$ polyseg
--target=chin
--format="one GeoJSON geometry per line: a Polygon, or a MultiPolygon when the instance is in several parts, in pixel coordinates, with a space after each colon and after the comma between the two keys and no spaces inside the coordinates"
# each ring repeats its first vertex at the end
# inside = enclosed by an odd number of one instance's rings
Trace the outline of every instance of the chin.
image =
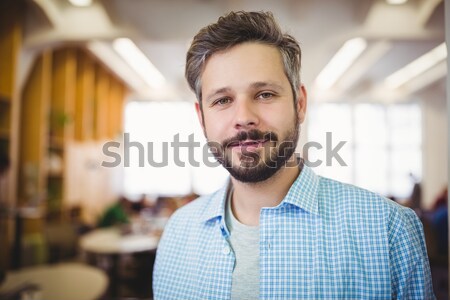
{"type": "Polygon", "coordinates": [[[256,183],[263,182],[272,177],[282,166],[274,167],[269,167],[264,162],[254,166],[243,166],[244,163],[239,166],[234,166],[227,169],[232,177],[237,180],[244,183],[256,183]]]}

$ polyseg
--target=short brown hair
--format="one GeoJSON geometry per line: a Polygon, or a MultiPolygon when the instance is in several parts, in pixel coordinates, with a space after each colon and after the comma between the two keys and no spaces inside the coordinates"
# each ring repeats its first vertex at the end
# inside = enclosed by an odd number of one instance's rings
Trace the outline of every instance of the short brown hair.
{"type": "Polygon", "coordinates": [[[297,99],[297,91],[300,85],[301,50],[297,41],[290,35],[284,34],[270,12],[251,12],[240,11],[236,12],[231,12],[219,18],[217,22],[209,25],[201,29],[194,38],[192,43],[187,53],[185,73],[186,78],[191,88],[195,93],[200,103],[202,98],[201,89],[201,74],[208,58],[218,51],[225,50],[242,43],[254,41],[274,46],[278,48],[283,58],[284,70],[289,81],[294,95],[294,100],[297,99]]]}

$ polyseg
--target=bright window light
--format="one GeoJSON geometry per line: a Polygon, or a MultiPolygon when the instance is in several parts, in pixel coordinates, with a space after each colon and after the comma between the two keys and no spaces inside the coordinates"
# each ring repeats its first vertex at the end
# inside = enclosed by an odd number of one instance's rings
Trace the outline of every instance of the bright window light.
{"type": "Polygon", "coordinates": [[[403,4],[407,2],[407,0],[386,0],[387,3],[393,5],[399,5],[403,4]]]}
{"type": "Polygon", "coordinates": [[[394,196],[400,199],[406,199],[410,196],[415,182],[411,178],[410,174],[417,178],[422,178],[422,114],[420,105],[415,103],[388,105],[365,103],[350,104],[344,103],[313,103],[309,109],[309,120],[315,120],[307,124],[308,140],[326,145],[326,132],[331,132],[334,146],[341,141],[346,141],[339,154],[347,166],[340,165],[334,160],[329,164],[325,164],[327,157],[326,151],[312,147],[308,151],[308,161],[315,162],[320,159],[323,163],[313,169],[320,175],[329,177],[374,191],[385,196],[394,196]]]}
{"type": "Polygon", "coordinates": [[[401,69],[390,75],[385,79],[385,84],[390,88],[394,89],[399,87],[415,77],[426,71],[436,65],[440,62],[446,59],[447,55],[447,50],[445,42],[413,61],[401,69]]]}
{"type": "Polygon", "coordinates": [[[333,85],[361,54],[367,46],[367,42],[362,38],[354,38],[349,40],[342,46],[325,67],[318,76],[316,80],[316,86],[320,89],[328,89],[333,85]]]}
{"type": "Polygon", "coordinates": [[[134,71],[136,71],[149,86],[155,89],[159,89],[163,86],[165,82],[165,78],[159,71],[150,61],[145,55],[136,45],[136,44],[127,38],[120,38],[113,41],[113,47],[130,66],[134,71]]]}
{"type": "Polygon", "coordinates": [[[69,0],[70,3],[75,6],[80,7],[86,7],[91,5],[92,4],[92,0],[69,0]]]}
{"type": "Polygon", "coordinates": [[[227,171],[221,166],[208,166],[204,162],[206,142],[194,108],[193,103],[181,102],[141,102],[128,102],[125,112],[125,132],[129,134],[131,142],[143,144],[144,165],[139,166],[140,154],[136,146],[131,147],[130,154],[130,166],[124,168],[124,191],[126,195],[139,195],[144,193],[157,196],[180,196],[194,192],[200,195],[211,193],[223,186],[229,176],[227,171]],[[196,147],[188,148],[186,144],[193,133],[194,143],[200,143],[196,147]],[[176,150],[172,145],[176,136],[178,136],[180,143],[185,144],[176,150]],[[149,164],[150,158],[156,163],[167,162],[163,167],[149,164]],[[177,164],[176,160],[183,162],[184,166],[177,164]],[[194,162],[199,162],[197,166],[194,162]]]}

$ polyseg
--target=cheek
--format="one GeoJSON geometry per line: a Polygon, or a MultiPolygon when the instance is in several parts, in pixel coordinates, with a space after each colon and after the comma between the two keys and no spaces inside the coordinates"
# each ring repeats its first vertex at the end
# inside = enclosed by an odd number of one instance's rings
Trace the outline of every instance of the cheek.
{"type": "Polygon", "coordinates": [[[220,141],[226,138],[226,128],[223,123],[219,118],[216,118],[216,119],[205,116],[204,121],[204,125],[205,133],[210,141],[220,141]]]}
{"type": "Polygon", "coordinates": [[[292,108],[290,110],[286,109],[271,110],[262,121],[267,126],[269,130],[271,129],[277,131],[282,132],[292,127],[295,121],[296,116],[295,113],[292,108]]]}
{"type": "Polygon", "coordinates": [[[206,131],[208,135],[208,138],[217,140],[222,139],[229,137],[232,133],[233,125],[232,120],[232,113],[221,112],[221,113],[208,112],[204,111],[204,124],[206,131]]]}

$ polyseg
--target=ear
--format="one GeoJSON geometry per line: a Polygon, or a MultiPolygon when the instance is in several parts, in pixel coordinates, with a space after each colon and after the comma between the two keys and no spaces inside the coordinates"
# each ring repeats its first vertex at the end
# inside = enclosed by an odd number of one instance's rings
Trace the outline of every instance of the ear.
{"type": "Polygon", "coordinates": [[[306,114],[307,106],[307,92],[305,86],[302,84],[301,84],[298,90],[297,101],[297,111],[298,117],[300,124],[304,122],[306,114]]]}
{"type": "Polygon", "coordinates": [[[199,102],[198,100],[196,103],[195,101],[195,107],[197,114],[198,119],[203,130],[204,132],[205,130],[204,122],[203,118],[203,115],[200,103],[199,102]]]}

